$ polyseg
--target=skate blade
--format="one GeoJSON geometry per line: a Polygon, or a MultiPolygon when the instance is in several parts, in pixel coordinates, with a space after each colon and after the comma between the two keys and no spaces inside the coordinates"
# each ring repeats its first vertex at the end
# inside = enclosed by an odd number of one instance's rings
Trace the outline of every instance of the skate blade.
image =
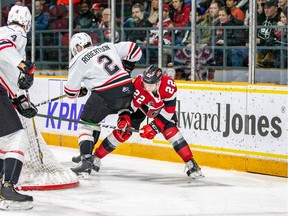
{"type": "Polygon", "coordinates": [[[99,172],[100,168],[100,167],[93,165],[92,166],[92,170],[96,171],[94,172],[99,172]]]}
{"type": "Polygon", "coordinates": [[[199,171],[198,171],[191,173],[189,177],[193,178],[194,179],[204,178],[205,176],[204,175],[201,171],[200,169],[199,171]]]}
{"type": "Polygon", "coordinates": [[[33,205],[31,201],[23,202],[8,200],[0,200],[0,210],[10,211],[23,210],[28,210],[33,208],[33,205]]]}
{"type": "Polygon", "coordinates": [[[79,172],[81,173],[76,173],[78,179],[81,180],[85,180],[89,178],[90,174],[86,172],[79,172]]]}

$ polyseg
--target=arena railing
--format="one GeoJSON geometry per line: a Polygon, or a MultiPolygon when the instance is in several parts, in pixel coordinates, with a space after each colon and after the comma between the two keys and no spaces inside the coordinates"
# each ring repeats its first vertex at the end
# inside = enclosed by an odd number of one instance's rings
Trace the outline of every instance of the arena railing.
{"type": "MultiPolygon", "coordinates": [[[[65,75],[67,72],[69,61],[68,57],[69,49],[68,29],[63,30],[59,30],[56,32],[53,30],[36,30],[35,33],[36,40],[35,57],[36,62],[41,74],[50,75],[65,75]]],[[[207,45],[204,49],[211,49],[215,58],[224,59],[222,64],[218,61],[216,65],[214,66],[217,71],[218,76],[216,81],[247,81],[248,54],[248,26],[226,26],[224,27],[205,27],[197,28],[196,31],[209,30],[213,32],[221,28],[224,32],[224,42],[227,38],[227,30],[232,29],[239,29],[247,32],[246,37],[242,39],[245,40],[247,44],[243,44],[242,46],[230,46],[226,43],[222,46],[216,46],[212,43],[207,45]],[[243,56],[245,64],[238,66],[231,65],[231,52],[237,50],[244,50],[245,56],[243,56]],[[219,53],[223,53],[223,57],[219,57],[219,53]]],[[[259,78],[261,82],[269,82],[283,84],[287,84],[287,44],[281,39],[278,43],[272,46],[257,46],[257,51],[266,50],[273,52],[279,52],[276,66],[267,67],[263,65],[256,68],[256,76],[257,72],[261,78],[259,78]],[[274,79],[270,80],[272,76],[274,79]]],[[[144,54],[142,59],[137,65],[138,68],[144,68],[150,64],[158,64],[158,45],[144,44],[138,41],[139,46],[142,48],[144,54]]],[[[173,62],[176,54],[179,49],[185,48],[185,45],[176,42],[176,31],[187,31],[191,29],[188,27],[184,27],[180,28],[169,28],[172,32],[172,43],[168,45],[163,45],[163,50],[168,50],[169,55],[163,65],[165,68],[169,62],[173,62]]],[[[90,34],[95,44],[106,42],[102,33],[104,29],[84,29],[81,30],[90,34]]],[[[146,41],[149,41],[150,30],[156,30],[152,28],[137,28],[137,30],[145,30],[146,34],[146,41]]],[[[126,28],[122,28],[121,32],[135,31],[135,29],[126,28]]],[[[29,40],[27,48],[28,56],[31,49],[31,40],[29,40]]],[[[202,37],[199,33],[197,40],[202,37]]],[[[126,37],[122,35],[122,41],[126,37]]],[[[285,32],[285,27],[281,29],[285,32]]],[[[271,26],[271,28],[275,28],[275,26],[271,26]]],[[[261,29],[261,26],[256,27],[261,29]]]]}

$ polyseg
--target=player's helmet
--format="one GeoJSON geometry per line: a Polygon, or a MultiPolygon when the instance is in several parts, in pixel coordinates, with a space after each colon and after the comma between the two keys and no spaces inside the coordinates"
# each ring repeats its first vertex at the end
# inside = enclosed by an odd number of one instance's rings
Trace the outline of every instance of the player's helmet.
{"type": "Polygon", "coordinates": [[[148,84],[154,84],[159,82],[162,76],[162,70],[156,66],[155,65],[151,65],[143,72],[142,77],[143,82],[144,82],[148,84]]]}
{"type": "Polygon", "coordinates": [[[29,32],[31,27],[31,14],[28,8],[25,6],[14,5],[9,12],[7,22],[8,25],[12,23],[17,23],[24,26],[26,32],[29,32]]]}
{"type": "Polygon", "coordinates": [[[77,46],[81,46],[81,47],[85,48],[92,45],[92,41],[90,36],[88,34],[84,33],[77,33],[73,35],[71,39],[70,45],[70,49],[74,57],[78,52],[77,49],[77,46]]]}

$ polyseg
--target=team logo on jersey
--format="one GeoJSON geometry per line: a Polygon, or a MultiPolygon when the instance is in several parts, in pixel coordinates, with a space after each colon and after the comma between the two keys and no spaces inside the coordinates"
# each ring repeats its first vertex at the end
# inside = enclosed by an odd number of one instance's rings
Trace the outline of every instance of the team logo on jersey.
{"type": "Polygon", "coordinates": [[[153,102],[154,101],[150,101],[149,103],[148,101],[148,105],[147,103],[148,107],[153,107],[154,109],[155,105],[153,102]]]}
{"type": "Polygon", "coordinates": [[[129,92],[129,90],[130,92],[129,87],[123,87],[122,90],[122,92],[129,92]]]}

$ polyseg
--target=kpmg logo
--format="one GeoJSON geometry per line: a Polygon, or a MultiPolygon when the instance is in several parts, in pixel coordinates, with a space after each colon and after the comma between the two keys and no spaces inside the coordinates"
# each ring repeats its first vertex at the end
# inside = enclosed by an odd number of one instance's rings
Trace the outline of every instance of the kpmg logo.
{"type": "Polygon", "coordinates": [[[282,133],[281,123],[282,123],[281,119],[277,115],[269,119],[266,115],[258,116],[252,114],[248,114],[242,115],[238,113],[231,113],[231,105],[229,104],[224,105],[226,110],[223,112],[222,104],[216,102],[217,109],[216,113],[187,112],[181,112],[181,102],[177,100],[177,113],[179,121],[179,127],[182,128],[195,130],[206,131],[218,132],[222,133],[222,137],[228,137],[231,133],[242,135],[259,135],[264,137],[270,134],[272,137],[277,138],[281,137],[282,133]]]}
{"type": "MultiPolygon", "coordinates": [[[[56,102],[54,103],[49,103],[48,108],[47,115],[50,116],[54,116],[65,119],[80,120],[80,116],[84,107],[84,104],[80,104],[72,103],[73,104],[56,102]]],[[[62,121],[50,118],[47,118],[46,121],[45,127],[48,128],[56,129],[60,129],[62,125],[62,121]]],[[[78,127],[78,123],[73,122],[69,122],[67,130],[71,130],[76,131],[78,127]]]]}

